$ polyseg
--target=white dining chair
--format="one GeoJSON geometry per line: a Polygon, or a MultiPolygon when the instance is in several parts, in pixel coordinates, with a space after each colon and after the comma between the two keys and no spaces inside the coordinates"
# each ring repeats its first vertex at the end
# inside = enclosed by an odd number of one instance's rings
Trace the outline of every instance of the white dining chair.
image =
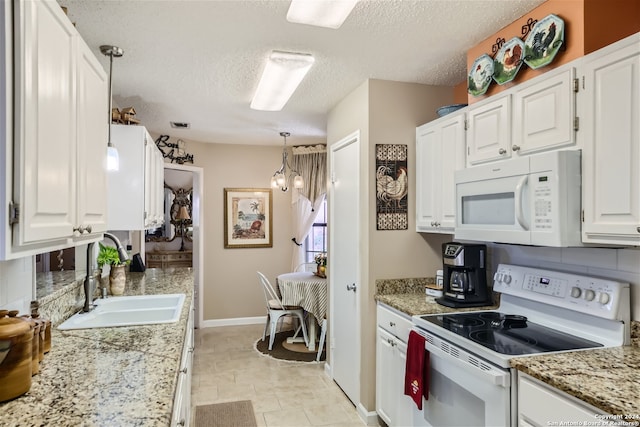
{"type": "Polygon", "coordinates": [[[321,356],[326,339],[327,325],[327,320],[325,316],[322,321],[321,328],[321,332],[319,341],[318,345],[318,349],[316,359],[319,363],[321,356]]]}
{"type": "Polygon", "coordinates": [[[305,345],[309,344],[306,327],[304,320],[304,310],[299,307],[294,307],[284,306],[279,296],[265,275],[258,271],[257,273],[263,290],[267,309],[267,319],[262,339],[263,342],[266,337],[267,328],[270,330],[269,344],[268,349],[272,350],[278,322],[284,316],[292,316],[298,319],[303,333],[305,345]]]}

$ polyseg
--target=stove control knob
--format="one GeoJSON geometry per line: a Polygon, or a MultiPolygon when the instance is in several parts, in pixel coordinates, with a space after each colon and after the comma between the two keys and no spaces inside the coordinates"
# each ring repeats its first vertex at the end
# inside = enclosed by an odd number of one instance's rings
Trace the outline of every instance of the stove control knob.
{"type": "Polygon", "coordinates": [[[584,298],[588,301],[593,301],[595,297],[595,293],[593,290],[589,289],[585,291],[584,298]]]}
{"type": "Polygon", "coordinates": [[[610,300],[611,299],[609,294],[605,292],[601,293],[600,292],[598,300],[602,305],[606,305],[610,300]]]}
{"type": "Polygon", "coordinates": [[[501,282],[503,278],[503,274],[499,272],[496,272],[494,275],[494,281],[499,282],[501,282]]]}
{"type": "Polygon", "coordinates": [[[579,298],[581,295],[581,289],[578,287],[572,287],[571,292],[571,297],[575,298],[579,298]]]}
{"type": "Polygon", "coordinates": [[[511,283],[512,277],[508,274],[504,274],[503,280],[507,285],[511,283]]]}

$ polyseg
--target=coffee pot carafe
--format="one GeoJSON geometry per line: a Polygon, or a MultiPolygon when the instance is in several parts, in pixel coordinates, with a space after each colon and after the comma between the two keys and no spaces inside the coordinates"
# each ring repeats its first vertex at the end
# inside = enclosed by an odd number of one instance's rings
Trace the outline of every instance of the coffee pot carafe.
{"type": "Polygon", "coordinates": [[[436,299],[436,302],[449,307],[468,307],[490,305],[491,301],[487,286],[486,273],[486,245],[480,244],[463,244],[456,242],[443,243],[443,296],[436,299]]]}

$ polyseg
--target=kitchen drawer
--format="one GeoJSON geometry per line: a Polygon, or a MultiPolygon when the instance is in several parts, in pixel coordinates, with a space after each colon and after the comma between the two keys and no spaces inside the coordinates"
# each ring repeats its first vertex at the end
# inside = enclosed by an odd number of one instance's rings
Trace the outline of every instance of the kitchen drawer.
{"type": "Polygon", "coordinates": [[[408,340],[409,332],[413,325],[409,316],[387,306],[379,304],[377,310],[377,322],[378,326],[397,337],[406,344],[408,340]]]}
{"type": "Polygon", "coordinates": [[[525,374],[518,372],[518,423],[519,427],[532,426],[546,426],[563,421],[568,425],[590,425],[587,423],[594,423],[607,418],[604,412],[557,389],[551,387],[525,374]],[[542,412],[540,408],[546,408],[542,412]]]}

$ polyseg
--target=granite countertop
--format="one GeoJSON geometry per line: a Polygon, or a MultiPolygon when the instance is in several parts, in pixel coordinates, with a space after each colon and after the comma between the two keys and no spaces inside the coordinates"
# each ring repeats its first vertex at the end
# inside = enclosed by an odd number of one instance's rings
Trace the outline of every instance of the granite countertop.
{"type": "Polygon", "coordinates": [[[147,269],[145,273],[127,273],[126,295],[140,295],[182,293],[187,295],[179,321],[175,323],[140,326],[61,331],[56,328],[52,329],[52,348],[41,363],[39,373],[33,377],[30,391],[14,400],[0,404],[0,425],[12,425],[153,426],[166,426],[170,424],[174,395],[193,290],[193,277],[191,268],[164,269],[147,269]]]}
{"type": "MultiPolygon", "coordinates": [[[[632,321],[632,345],[628,346],[591,350],[585,350],[545,355],[518,357],[511,360],[511,366],[545,383],[596,407],[609,414],[627,417],[628,422],[637,421],[640,414],[640,331],[640,322],[632,321]]],[[[496,309],[498,305],[460,309],[445,307],[435,302],[434,298],[425,295],[424,288],[427,283],[432,283],[432,279],[399,279],[395,280],[377,280],[375,300],[394,308],[410,316],[416,315],[475,310],[496,309]]]]}
{"type": "Polygon", "coordinates": [[[376,281],[376,291],[375,300],[398,310],[410,316],[428,314],[432,314],[463,311],[490,310],[497,308],[497,304],[479,307],[459,308],[450,308],[437,303],[434,297],[425,294],[425,286],[430,285],[434,283],[434,278],[411,278],[409,279],[382,279],[376,281]]]}
{"type": "Polygon", "coordinates": [[[640,421],[640,412],[640,356],[640,322],[632,322],[632,345],[628,346],[589,350],[517,358],[511,359],[511,366],[545,383],[594,406],[609,414],[622,416],[622,420],[631,422],[640,421]]]}

